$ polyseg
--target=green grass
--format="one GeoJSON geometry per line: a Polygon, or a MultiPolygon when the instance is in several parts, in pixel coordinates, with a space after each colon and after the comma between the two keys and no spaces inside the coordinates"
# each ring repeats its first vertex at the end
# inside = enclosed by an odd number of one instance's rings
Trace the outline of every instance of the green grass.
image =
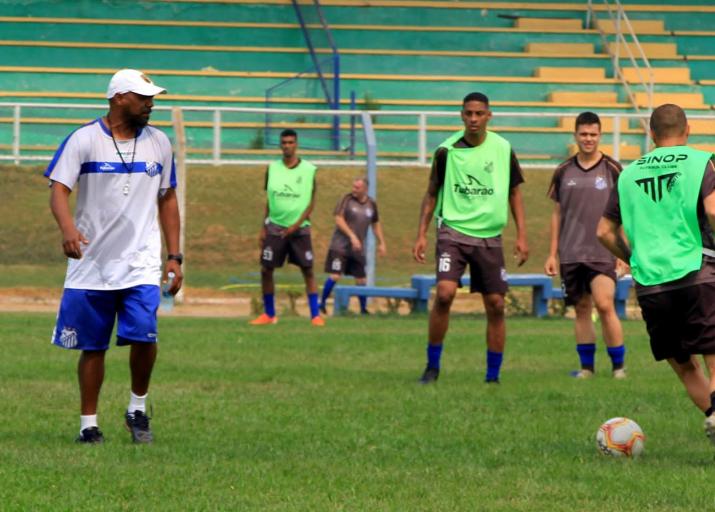
{"type": "Polygon", "coordinates": [[[579,382],[566,376],[575,363],[571,321],[509,317],[507,353],[500,386],[487,386],[482,382],[484,369],[483,317],[455,316],[443,356],[444,371],[437,386],[423,387],[414,384],[424,364],[426,316],[330,319],[327,328],[314,330],[304,318],[284,317],[278,326],[251,329],[244,320],[161,318],[161,351],[151,388],[156,442],[153,446],[133,447],[120,421],[128,399],[127,350],[110,349],[99,420],[108,442],[101,447],[76,446],[72,441],[78,427],[78,399],[75,378],[76,355],[48,345],[53,316],[38,314],[2,314],[0,320],[3,354],[0,365],[4,418],[0,436],[0,501],[2,510],[207,510],[308,511],[325,510],[654,511],[707,510],[712,507],[713,448],[702,434],[702,416],[689,402],[669,368],[651,361],[643,323],[626,321],[629,378],[621,383],[610,379],[604,347],[599,346],[596,378],[579,382]],[[623,414],[638,421],[647,435],[645,455],[636,461],[611,460],[598,454],[593,437],[601,421],[623,414]]]}
{"type": "MultiPolygon", "coordinates": [[[[187,191],[186,254],[187,286],[217,288],[230,284],[256,284],[259,280],[257,236],[261,225],[265,202],[263,187],[264,169],[260,167],[221,167],[204,166],[189,168],[187,191]]],[[[24,167],[0,166],[0,218],[6,219],[0,226],[0,286],[61,286],[64,275],[64,259],[62,255],[60,234],[48,206],[49,191],[41,167],[24,167]]],[[[411,251],[416,232],[420,204],[426,188],[429,170],[425,169],[386,168],[379,170],[378,197],[379,210],[388,246],[388,255],[377,262],[378,284],[407,285],[412,274],[434,272],[434,264],[420,265],[413,261],[411,251]]],[[[313,218],[313,239],[317,273],[322,276],[325,254],[334,229],[333,212],[337,200],[350,190],[352,179],[363,171],[352,168],[324,168],[318,172],[317,204],[313,218]]],[[[543,171],[525,171],[526,182],[523,186],[532,259],[519,272],[540,272],[548,251],[548,227],[551,205],[545,193],[552,173],[543,171]]],[[[511,221],[505,232],[505,252],[508,271],[517,271],[510,256],[513,246],[513,225],[511,221]]],[[[277,272],[277,282],[301,283],[300,273],[292,269],[277,272]]],[[[428,253],[431,262],[434,252],[431,248],[428,253]]]]}

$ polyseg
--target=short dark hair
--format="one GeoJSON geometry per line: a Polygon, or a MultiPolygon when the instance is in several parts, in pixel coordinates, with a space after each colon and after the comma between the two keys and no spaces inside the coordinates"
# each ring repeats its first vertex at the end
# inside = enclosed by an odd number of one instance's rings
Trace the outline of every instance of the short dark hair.
{"type": "Polygon", "coordinates": [[[598,124],[600,130],[601,126],[601,122],[599,116],[595,113],[587,111],[578,115],[575,122],[575,130],[577,131],[579,126],[584,125],[598,124]]]}
{"type": "Polygon", "coordinates": [[[489,99],[485,94],[478,92],[471,92],[464,97],[463,102],[463,107],[469,102],[474,101],[478,101],[484,103],[488,108],[489,104],[489,99]]]}
{"type": "Polygon", "coordinates": [[[368,176],[361,175],[363,176],[358,176],[354,178],[354,181],[362,181],[365,185],[367,188],[369,185],[369,181],[367,177],[368,176]]]}
{"type": "Polygon", "coordinates": [[[291,136],[297,139],[298,137],[297,132],[293,129],[288,128],[290,129],[284,129],[280,134],[280,138],[291,136]]]}
{"type": "Polygon", "coordinates": [[[687,127],[687,118],[685,113],[682,108],[674,104],[665,104],[656,108],[653,112],[650,119],[650,128],[653,132],[656,139],[661,139],[665,137],[676,137],[684,134],[687,127]]]}

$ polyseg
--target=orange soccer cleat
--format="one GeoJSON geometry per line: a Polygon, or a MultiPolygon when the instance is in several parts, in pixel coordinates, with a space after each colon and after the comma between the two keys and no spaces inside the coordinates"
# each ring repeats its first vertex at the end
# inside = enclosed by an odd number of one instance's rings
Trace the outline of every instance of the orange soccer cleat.
{"type": "Polygon", "coordinates": [[[250,325],[266,325],[275,324],[278,322],[278,318],[276,316],[272,317],[268,316],[267,314],[263,313],[258,317],[250,322],[250,325]]]}
{"type": "Polygon", "coordinates": [[[317,327],[321,327],[325,326],[325,322],[323,318],[320,316],[316,316],[311,319],[311,323],[312,325],[317,327]]]}

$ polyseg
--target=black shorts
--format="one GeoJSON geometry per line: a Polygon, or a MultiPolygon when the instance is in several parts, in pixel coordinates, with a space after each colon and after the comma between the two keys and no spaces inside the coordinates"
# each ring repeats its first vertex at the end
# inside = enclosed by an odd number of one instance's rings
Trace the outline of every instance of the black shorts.
{"type": "Polygon", "coordinates": [[[283,239],[280,235],[267,234],[262,247],[260,262],[262,267],[272,269],[282,267],[287,256],[289,262],[298,266],[302,269],[309,269],[313,267],[313,257],[311,237],[309,233],[307,234],[294,234],[283,239]]]}
{"type": "Polygon", "coordinates": [[[490,293],[506,294],[508,287],[502,247],[473,246],[446,239],[438,240],[436,246],[436,267],[437,281],[446,280],[459,282],[468,263],[470,268],[470,291],[473,293],[492,294],[490,293]]]}
{"type": "Polygon", "coordinates": [[[680,363],[687,361],[692,354],[715,354],[715,283],[709,282],[663,292],[639,296],[638,299],[650,338],[651,348],[654,358],[658,360],[673,358],[680,363]]]}
{"type": "Polygon", "coordinates": [[[612,279],[615,283],[617,279],[615,268],[615,262],[611,263],[603,262],[585,262],[583,263],[568,263],[560,265],[560,272],[562,283],[562,289],[564,293],[564,300],[567,305],[574,305],[579,302],[582,297],[587,294],[591,294],[591,283],[596,276],[600,275],[604,275],[612,279]]]}
{"type": "Polygon", "coordinates": [[[364,253],[356,253],[353,251],[342,251],[331,249],[327,255],[324,269],[326,273],[333,274],[340,274],[349,275],[361,280],[366,277],[366,258],[364,253]]]}

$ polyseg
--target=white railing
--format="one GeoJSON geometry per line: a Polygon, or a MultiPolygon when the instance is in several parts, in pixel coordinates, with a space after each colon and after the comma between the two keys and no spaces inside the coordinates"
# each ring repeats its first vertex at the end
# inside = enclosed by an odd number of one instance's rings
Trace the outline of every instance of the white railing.
{"type": "MultiPolygon", "coordinates": [[[[232,127],[225,125],[226,116],[266,114],[291,116],[310,115],[323,115],[326,119],[336,116],[349,119],[354,118],[359,125],[363,126],[362,115],[368,114],[377,133],[376,146],[380,149],[381,120],[387,118],[413,119],[414,123],[405,125],[405,131],[415,134],[409,137],[401,135],[406,152],[411,157],[378,157],[377,166],[428,166],[433,148],[428,146],[428,134],[430,130],[460,129],[462,125],[456,107],[454,111],[365,111],[292,109],[180,106],[185,122],[188,114],[200,112],[208,120],[204,124],[211,132],[211,143],[201,148],[211,156],[186,158],[186,164],[207,164],[216,165],[239,164],[266,164],[276,158],[275,153],[256,156],[247,155],[232,157],[226,154],[224,142],[231,134],[232,127]]],[[[32,122],[23,122],[23,117],[34,109],[49,110],[53,109],[87,111],[87,115],[81,118],[88,120],[106,113],[106,106],[97,104],[0,103],[0,111],[9,110],[12,114],[12,141],[5,141],[0,137],[0,161],[20,162],[49,161],[54,151],[46,150],[43,155],[34,150],[30,153],[21,143],[24,132],[39,124],[32,122]],[[10,149],[3,152],[2,147],[10,149]]],[[[619,159],[621,143],[624,139],[622,120],[646,120],[650,114],[641,113],[599,113],[601,119],[613,119],[613,130],[611,136],[614,158],[619,159]]],[[[520,125],[520,119],[557,119],[577,116],[575,112],[503,112],[498,110],[493,112],[494,119],[510,118],[514,120],[511,130],[520,125]]],[[[351,157],[346,153],[338,159],[333,151],[326,156],[310,156],[311,160],[323,165],[364,166],[368,163],[366,156],[358,155],[351,157]]],[[[55,118],[53,123],[61,123],[64,130],[57,135],[56,145],[76,126],[77,119],[69,119],[64,123],[55,118]]],[[[627,135],[637,135],[642,151],[648,150],[647,134],[642,139],[637,130],[629,129],[627,135]]],[[[568,136],[569,129],[545,133],[534,133],[534,137],[568,136]]],[[[688,118],[715,120],[715,112],[707,115],[693,115],[688,118]]],[[[169,112],[176,107],[155,106],[155,112],[169,112]]],[[[490,129],[500,132],[500,126],[493,121],[490,129]]],[[[543,167],[548,164],[524,164],[524,167],[543,167]]],[[[566,146],[562,154],[553,156],[554,160],[566,156],[566,146]]],[[[302,126],[297,122],[290,125],[300,131],[302,126]]],[[[506,129],[503,135],[508,139],[509,133],[506,129]]],[[[607,145],[608,139],[601,142],[607,145]]]]}

